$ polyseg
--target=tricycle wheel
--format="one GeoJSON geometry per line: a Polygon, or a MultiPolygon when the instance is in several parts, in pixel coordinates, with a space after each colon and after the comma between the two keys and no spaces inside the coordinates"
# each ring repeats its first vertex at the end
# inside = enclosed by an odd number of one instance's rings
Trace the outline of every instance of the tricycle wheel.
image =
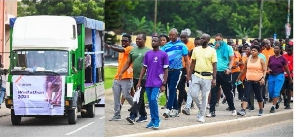
{"type": "Polygon", "coordinates": [[[11,121],[13,125],[20,125],[21,121],[21,116],[19,115],[15,115],[14,109],[11,109],[11,121]]]}

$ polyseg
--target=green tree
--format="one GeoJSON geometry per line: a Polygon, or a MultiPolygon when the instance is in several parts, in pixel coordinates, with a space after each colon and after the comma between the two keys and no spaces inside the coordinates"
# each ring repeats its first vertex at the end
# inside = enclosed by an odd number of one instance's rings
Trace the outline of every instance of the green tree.
{"type": "Polygon", "coordinates": [[[104,20],[104,0],[66,0],[62,1],[52,0],[23,0],[19,2],[18,3],[18,16],[39,15],[55,15],[76,16],[83,16],[94,19],[99,20],[104,20]]]}
{"type": "Polygon", "coordinates": [[[138,4],[139,3],[138,1],[128,0],[114,1],[116,0],[106,0],[105,3],[105,26],[106,30],[111,30],[117,33],[121,33],[126,30],[124,30],[124,26],[123,22],[127,22],[126,16],[125,12],[127,12],[134,9],[138,4]]]}
{"type": "Polygon", "coordinates": [[[128,18],[128,23],[127,21],[128,29],[127,27],[126,31],[132,34],[136,34],[145,33],[149,30],[147,22],[145,17],[144,15],[141,19],[131,16],[132,17],[128,18]]]}

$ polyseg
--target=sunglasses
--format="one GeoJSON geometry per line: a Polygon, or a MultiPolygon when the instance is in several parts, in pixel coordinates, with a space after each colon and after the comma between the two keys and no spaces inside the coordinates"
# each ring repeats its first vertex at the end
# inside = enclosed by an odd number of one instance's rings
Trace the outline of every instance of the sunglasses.
{"type": "Polygon", "coordinates": [[[121,42],[129,42],[126,40],[121,40],[121,42]]]}

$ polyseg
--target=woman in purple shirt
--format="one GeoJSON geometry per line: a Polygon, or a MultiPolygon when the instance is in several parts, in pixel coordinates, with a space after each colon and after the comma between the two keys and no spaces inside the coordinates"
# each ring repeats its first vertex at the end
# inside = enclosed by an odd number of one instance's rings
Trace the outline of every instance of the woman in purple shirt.
{"type": "MultiPolygon", "coordinates": [[[[284,70],[287,72],[288,76],[291,76],[290,75],[290,72],[288,68],[286,59],[281,55],[281,48],[280,46],[276,46],[275,45],[274,50],[275,55],[274,55],[269,58],[268,67],[269,74],[268,81],[268,85],[269,97],[272,98],[273,98],[273,104],[271,108],[270,113],[274,113],[275,112],[275,108],[277,109],[279,108],[279,104],[278,99],[280,95],[280,92],[284,82],[285,77],[284,74],[284,70]]],[[[291,77],[289,78],[291,83],[292,82],[292,78],[291,77]]]]}
{"type": "Polygon", "coordinates": [[[167,53],[159,49],[160,43],[160,38],[156,37],[152,37],[152,44],[153,50],[148,51],[145,55],[144,57],[143,64],[137,86],[137,88],[141,86],[141,82],[142,78],[146,72],[146,84],[145,82],[147,96],[150,109],[151,120],[149,124],[145,127],[148,128],[159,129],[160,125],[160,121],[159,116],[157,99],[159,94],[159,92],[165,91],[166,81],[167,83],[169,61],[167,53]]]}

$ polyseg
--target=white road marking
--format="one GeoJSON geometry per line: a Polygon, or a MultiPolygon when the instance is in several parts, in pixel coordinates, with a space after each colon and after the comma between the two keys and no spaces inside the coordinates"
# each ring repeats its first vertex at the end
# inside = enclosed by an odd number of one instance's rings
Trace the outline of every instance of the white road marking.
{"type": "Polygon", "coordinates": [[[104,116],[102,117],[98,118],[101,119],[105,118],[105,116],[104,116]]]}
{"type": "Polygon", "coordinates": [[[96,122],[92,122],[79,128],[73,131],[66,134],[64,135],[70,135],[85,128],[93,124],[94,123],[96,122]]]}

